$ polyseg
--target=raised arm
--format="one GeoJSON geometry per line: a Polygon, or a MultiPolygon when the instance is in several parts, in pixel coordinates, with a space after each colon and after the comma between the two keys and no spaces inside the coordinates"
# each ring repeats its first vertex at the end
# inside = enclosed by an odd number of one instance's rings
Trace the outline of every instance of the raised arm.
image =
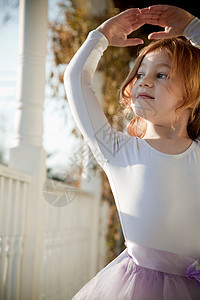
{"type": "Polygon", "coordinates": [[[120,145],[122,140],[127,138],[124,134],[112,128],[108,122],[95,94],[92,88],[92,80],[98,63],[106,48],[110,45],[120,46],[135,45],[142,43],[141,39],[135,39],[127,40],[127,35],[142,25],[138,17],[139,9],[130,9],[108,20],[95,30],[89,33],[88,37],[84,43],[72,59],[66,69],[64,76],[64,83],[70,108],[75,121],[84,138],[90,147],[99,164],[103,167],[104,163],[114,156],[115,156],[118,150],[118,145],[120,145]]]}

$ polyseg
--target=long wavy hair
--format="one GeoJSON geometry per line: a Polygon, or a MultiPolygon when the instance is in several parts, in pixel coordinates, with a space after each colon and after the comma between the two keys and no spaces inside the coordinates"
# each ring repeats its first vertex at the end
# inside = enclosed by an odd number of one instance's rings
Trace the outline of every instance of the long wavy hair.
{"type": "MultiPolygon", "coordinates": [[[[146,54],[156,50],[164,50],[170,57],[172,61],[172,65],[169,76],[169,79],[172,83],[177,75],[181,83],[181,87],[183,94],[182,103],[175,111],[175,118],[172,120],[171,125],[172,130],[175,131],[174,122],[179,119],[181,112],[187,108],[191,108],[191,112],[187,127],[188,136],[193,140],[200,138],[200,49],[194,46],[187,40],[183,37],[178,37],[176,38],[171,38],[158,40],[151,43],[142,49],[134,63],[134,65],[128,76],[121,86],[119,93],[120,97],[119,102],[124,108],[125,105],[125,113],[129,114],[132,110],[131,105],[131,93],[133,84],[136,80],[137,73],[142,61],[146,54]]],[[[147,123],[145,119],[132,113],[134,116],[126,127],[127,132],[131,135],[136,137],[143,138],[145,135],[147,127],[147,123]]]]}

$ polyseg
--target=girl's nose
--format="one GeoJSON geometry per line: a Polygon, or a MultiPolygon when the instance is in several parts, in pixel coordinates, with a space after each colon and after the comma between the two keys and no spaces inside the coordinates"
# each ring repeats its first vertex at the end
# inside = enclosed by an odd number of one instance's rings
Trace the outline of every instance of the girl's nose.
{"type": "Polygon", "coordinates": [[[153,81],[151,77],[149,76],[144,76],[144,77],[140,79],[139,85],[142,86],[153,87],[153,81]]]}

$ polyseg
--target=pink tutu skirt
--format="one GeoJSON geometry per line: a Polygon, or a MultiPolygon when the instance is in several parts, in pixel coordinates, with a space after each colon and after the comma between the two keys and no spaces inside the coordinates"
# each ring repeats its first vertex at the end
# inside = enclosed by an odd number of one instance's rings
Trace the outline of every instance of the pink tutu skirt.
{"type": "Polygon", "coordinates": [[[122,253],[104,268],[84,286],[79,291],[71,300],[81,300],[85,299],[90,300],[200,300],[200,266],[199,261],[193,258],[173,253],[139,246],[135,244],[131,243],[127,247],[122,253]]]}

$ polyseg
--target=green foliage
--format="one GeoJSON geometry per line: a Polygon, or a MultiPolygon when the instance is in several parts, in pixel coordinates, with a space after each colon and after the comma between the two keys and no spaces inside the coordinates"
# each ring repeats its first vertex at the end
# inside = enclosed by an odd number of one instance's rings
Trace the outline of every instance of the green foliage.
{"type": "MultiPolygon", "coordinates": [[[[97,17],[98,16],[92,16],[87,9],[77,9],[65,7],[65,16],[66,24],[50,24],[50,27],[53,34],[52,43],[53,41],[53,49],[55,65],[57,66],[61,64],[68,64],[71,59],[86,39],[89,32],[95,29],[105,20],[117,14],[119,10],[115,8],[109,8],[106,15],[97,17]]],[[[129,68],[129,62],[134,58],[132,49],[126,48],[108,47],[99,63],[98,69],[103,71],[105,76],[104,89],[104,101],[103,110],[109,121],[112,125],[114,115],[116,115],[118,106],[117,99],[117,92],[120,86],[128,72],[129,68]]],[[[59,74],[58,78],[60,83],[63,83],[63,74],[59,74]]],[[[55,76],[52,70],[51,79],[55,76]]],[[[64,5],[62,5],[62,11],[64,11],[64,5]]]]}

